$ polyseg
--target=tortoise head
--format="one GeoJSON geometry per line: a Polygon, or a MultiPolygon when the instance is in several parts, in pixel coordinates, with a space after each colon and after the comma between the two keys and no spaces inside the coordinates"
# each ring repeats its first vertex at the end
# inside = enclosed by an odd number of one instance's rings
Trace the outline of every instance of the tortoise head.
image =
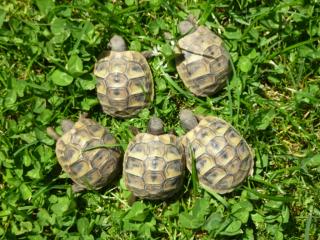
{"type": "Polygon", "coordinates": [[[192,23],[189,21],[188,21],[184,20],[186,21],[182,21],[178,24],[178,28],[179,32],[183,35],[187,35],[186,34],[191,32],[194,27],[193,23],[192,23]]]}
{"type": "MultiPolygon", "coordinates": [[[[72,121],[68,119],[65,119],[61,121],[61,126],[63,133],[65,133],[71,129],[72,128],[73,128],[75,123],[72,121]]],[[[80,113],[79,117],[79,121],[83,121],[88,117],[88,113],[87,112],[84,112],[80,113]]]]}
{"type": "Polygon", "coordinates": [[[192,112],[193,111],[186,109],[184,109],[180,111],[179,116],[182,127],[186,130],[189,131],[194,128],[198,125],[198,121],[196,117],[192,112]]]}
{"type": "MultiPolygon", "coordinates": [[[[74,124],[75,123],[70,120],[62,120],[61,125],[63,133],[63,134],[70,130],[74,125],[74,124]]],[[[61,136],[57,133],[53,127],[48,127],[47,130],[47,134],[55,140],[58,140],[61,136]]]]}
{"type": "Polygon", "coordinates": [[[159,135],[163,134],[164,130],[164,126],[163,122],[160,118],[156,117],[152,117],[149,121],[148,126],[148,132],[154,135],[159,135]]]}
{"type": "Polygon", "coordinates": [[[197,25],[197,20],[195,16],[191,14],[189,14],[187,18],[187,20],[182,21],[178,24],[178,28],[179,32],[183,35],[185,35],[192,32],[196,29],[197,25]]]}
{"type": "MultiPolygon", "coordinates": [[[[75,123],[70,120],[62,120],[61,125],[63,133],[65,133],[71,129],[74,125],[74,124],[75,123]]],[[[48,127],[47,130],[47,134],[55,140],[58,140],[61,136],[55,131],[53,127],[48,127]]]]}
{"type": "Polygon", "coordinates": [[[117,51],[122,52],[120,51],[125,51],[127,47],[126,48],[126,44],[124,40],[121,36],[117,35],[114,35],[110,40],[109,45],[108,43],[108,47],[110,47],[112,51],[117,51]]]}
{"type": "MultiPolygon", "coordinates": [[[[61,121],[61,126],[63,134],[70,130],[70,129],[74,127],[74,122],[68,119],[65,119],[61,121]]],[[[52,128],[54,127],[48,127],[47,130],[47,134],[53,138],[53,139],[58,140],[61,136],[52,128]]],[[[88,114],[87,113],[84,113],[80,114],[80,120],[87,117],[88,114]]]]}
{"type": "Polygon", "coordinates": [[[74,121],[73,123],[71,120],[65,119],[67,120],[62,120],[61,125],[63,133],[65,133],[71,129],[74,125],[74,121]]]}

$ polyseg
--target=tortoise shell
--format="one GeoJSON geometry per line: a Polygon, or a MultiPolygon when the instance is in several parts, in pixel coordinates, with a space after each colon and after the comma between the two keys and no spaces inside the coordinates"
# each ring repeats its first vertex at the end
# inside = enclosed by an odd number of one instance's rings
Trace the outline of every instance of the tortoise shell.
{"type": "Polygon", "coordinates": [[[177,70],[180,77],[187,88],[194,94],[198,96],[209,96],[214,94],[224,86],[231,72],[230,61],[230,56],[224,47],[221,38],[212,32],[207,27],[199,26],[194,32],[185,36],[178,41],[177,45],[179,54],[176,59],[177,70]]]}
{"type": "Polygon", "coordinates": [[[183,149],[176,136],[171,134],[165,134],[157,136],[147,133],[140,133],[130,142],[124,156],[123,171],[124,180],[127,187],[137,197],[148,199],[164,199],[172,196],[182,188],[183,184],[185,169],[185,161],[183,153],[183,149]]]}
{"type": "Polygon", "coordinates": [[[154,95],[154,85],[151,71],[146,59],[141,53],[133,51],[108,51],[106,56],[98,61],[95,66],[94,73],[98,80],[97,85],[97,95],[104,112],[112,116],[124,118],[134,116],[142,109],[148,106],[153,99],[154,95]]]}
{"type": "Polygon", "coordinates": [[[105,186],[112,181],[119,172],[121,166],[120,153],[119,149],[114,146],[117,142],[113,136],[107,129],[90,119],[84,118],[80,118],[78,122],[76,122],[72,128],[61,136],[57,141],[56,148],[56,153],[58,161],[62,168],[70,177],[74,182],[84,188],[89,188],[98,189],[105,186]],[[101,145],[110,145],[110,147],[98,147],[101,145]]]}
{"type": "Polygon", "coordinates": [[[186,159],[187,167],[190,172],[192,171],[192,159],[194,156],[197,174],[200,184],[206,189],[210,191],[214,191],[222,194],[230,192],[242,182],[248,175],[252,175],[254,162],[253,159],[253,155],[249,146],[243,138],[235,129],[235,128],[225,121],[219,118],[211,116],[207,116],[200,121],[197,126],[185,134],[182,138],[182,143],[185,148],[186,159]]]}

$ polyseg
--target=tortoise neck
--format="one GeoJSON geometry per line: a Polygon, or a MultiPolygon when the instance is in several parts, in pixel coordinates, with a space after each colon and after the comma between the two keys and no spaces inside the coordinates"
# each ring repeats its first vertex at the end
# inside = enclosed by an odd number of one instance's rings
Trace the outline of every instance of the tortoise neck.
{"type": "Polygon", "coordinates": [[[153,135],[162,135],[164,132],[163,128],[161,129],[152,129],[148,128],[148,132],[153,135]]]}
{"type": "Polygon", "coordinates": [[[179,117],[181,122],[182,127],[186,130],[189,131],[196,127],[198,124],[198,120],[196,116],[192,113],[193,112],[187,109],[185,109],[180,111],[179,117]]]}

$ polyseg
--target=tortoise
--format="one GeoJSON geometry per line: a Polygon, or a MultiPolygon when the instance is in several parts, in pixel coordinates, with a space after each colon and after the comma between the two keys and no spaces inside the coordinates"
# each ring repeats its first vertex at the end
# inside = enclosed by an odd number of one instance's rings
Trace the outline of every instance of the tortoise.
{"type": "Polygon", "coordinates": [[[192,173],[192,160],[194,159],[197,174],[200,184],[204,189],[222,194],[233,191],[246,177],[253,174],[253,154],[249,146],[243,137],[238,133],[236,129],[224,120],[214,116],[207,116],[203,117],[194,115],[190,110],[185,109],[180,111],[179,115],[182,127],[188,131],[182,138],[181,142],[185,149],[186,163],[188,170],[192,173]]]}
{"type": "Polygon", "coordinates": [[[184,35],[177,43],[175,48],[176,58],[176,65],[177,71],[185,86],[195,95],[204,97],[213,95],[225,86],[227,80],[230,76],[231,71],[230,60],[230,56],[229,54],[223,45],[222,39],[206,27],[202,26],[196,26],[192,19],[180,22],[178,26],[179,31],[184,35]]]}
{"type": "Polygon", "coordinates": [[[77,122],[73,122],[70,120],[64,120],[61,122],[63,134],[62,136],[58,135],[52,127],[47,128],[47,133],[52,137],[57,140],[55,150],[58,161],[62,168],[70,177],[74,183],[72,187],[74,192],[79,192],[85,189],[99,189],[109,184],[117,176],[121,169],[121,153],[117,146],[116,148],[117,142],[113,135],[107,129],[91,119],[87,118],[85,114],[82,114],[77,122]]]}
{"type": "Polygon", "coordinates": [[[124,156],[123,169],[123,175],[125,184],[129,191],[131,191],[135,197],[154,200],[169,198],[181,190],[183,185],[185,170],[185,160],[182,147],[177,137],[172,134],[164,134],[163,129],[163,124],[162,120],[156,117],[152,117],[149,121],[148,128],[148,133],[140,133],[135,136],[133,140],[129,143],[124,156]]]}
{"type": "Polygon", "coordinates": [[[97,91],[97,96],[104,112],[114,117],[126,118],[134,116],[142,109],[150,104],[154,97],[154,86],[152,74],[146,58],[151,56],[149,52],[140,53],[136,51],[127,51],[124,39],[118,35],[114,35],[111,39],[109,45],[111,47],[111,51],[107,51],[104,57],[99,60],[95,65],[94,70],[94,74],[97,78],[97,83],[96,87],[97,91]]]}

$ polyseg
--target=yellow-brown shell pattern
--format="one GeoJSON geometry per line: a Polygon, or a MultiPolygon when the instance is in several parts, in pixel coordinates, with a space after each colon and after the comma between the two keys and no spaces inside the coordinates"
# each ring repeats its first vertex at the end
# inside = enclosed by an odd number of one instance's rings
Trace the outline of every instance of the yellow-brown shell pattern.
{"type": "Polygon", "coordinates": [[[176,137],[171,134],[165,134],[158,136],[146,133],[140,133],[130,142],[125,154],[123,166],[123,175],[126,186],[137,197],[148,199],[164,199],[172,196],[182,188],[185,171],[185,161],[182,147],[176,137]]]}
{"type": "Polygon", "coordinates": [[[221,38],[212,32],[207,27],[199,26],[195,32],[187,35],[179,40],[177,45],[181,52],[176,59],[177,70],[181,79],[187,88],[194,94],[198,96],[209,96],[214,94],[224,86],[231,73],[230,56],[224,47],[221,38]]]}
{"type": "Polygon", "coordinates": [[[201,185],[206,189],[212,190],[222,194],[230,192],[242,182],[248,175],[252,175],[254,162],[253,159],[253,155],[249,146],[243,138],[235,129],[235,128],[225,121],[219,118],[211,116],[207,116],[202,119],[196,127],[188,132],[182,139],[182,143],[185,147],[186,161],[188,170],[191,172],[192,166],[192,157],[194,157],[198,178],[201,185]],[[193,155],[189,153],[192,152],[194,156],[193,155]]]}
{"type": "Polygon", "coordinates": [[[98,189],[107,185],[119,174],[121,166],[120,153],[119,149],[116,147],[117,141],[109,131],[91,119],[82,118],[68,131],[57,141],[56,148],[56,154],[59,162],[62,168],[70,177],[73,181],[83,187],[90,189],[98,189]],[[108,147],[101,147],[101,145],[110,146],[108,147]],[[86,150],[90,148],[92,150],[86,150]]]}
{"type": "Polygon", "coordinates": [[[141,53],[133,51],[122,51],[124,52],[109,51],[104,58],[100,59],[95,65],[94,73],[98,80],[97,85],[97,95],[104,112],[115,117],[127,118],[135,115],[142,109],[148,106],[153,99],[154,95],[154,86],[152,74],[149,66],[145,58],[141,53]]]}

